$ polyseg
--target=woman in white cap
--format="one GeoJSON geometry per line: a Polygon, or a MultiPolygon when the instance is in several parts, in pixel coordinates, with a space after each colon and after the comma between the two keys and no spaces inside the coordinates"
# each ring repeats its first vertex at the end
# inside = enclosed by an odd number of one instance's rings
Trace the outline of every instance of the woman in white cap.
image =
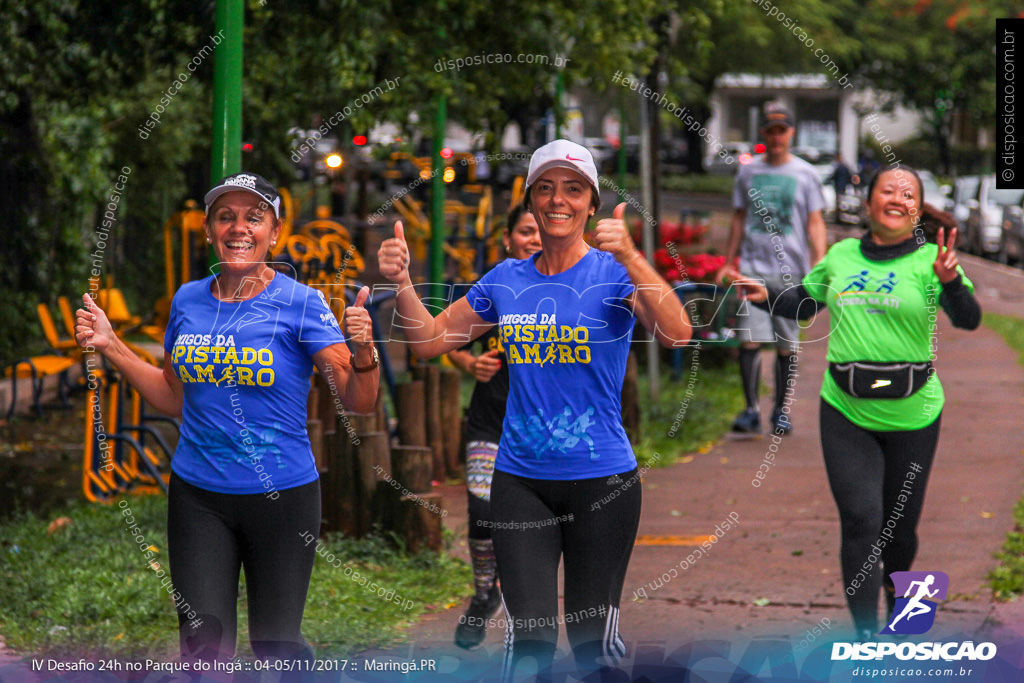
{"type": "Polygon", "coordinates": [[[542,250],[527,259],[503,261],[474,285],[467,295],[433,318],[416,295],[408,274],[409,255],[401,222],[379,250],[380,273],[399,285],[398,310],[409,323],[403,328],[417,358],[432,358],[458,347],[496,325],[509,362],[510,390],[491,490],[494,544],[507,621],[504,675],[511,678],[520,659],[532,656],[541,672],[551,667],[558,635],[558,564],[565,561],[565,624],[578,667],[586,672],[617,661],[626,653],[618,631],[618,604],[639,521],[641,498],[635,456],[621,424],[620,394],[633,327],[637,319],[666,346],[685,344],[691,336],[690,322],[677,296],[634,246],[623,220],[625,203],[595,226],[592,249],[583,238],[587,222],[600,206],[598,177],[591,154],[578,144],[558,139],[539,148],[531,158],[524,201],[539,225],[542,250]]]}
{"type": "Polygon", "coordinates": [[[309,541],[320,534],[320,489],[305,422],[309,383],[314,364],[339,390],[343,403],[353,411],[369,411],[374,406],[379,379],[369,317],[364,307],[366,287],[344,314],[345,328],[355,351],[350,352],[340,328],[322,294],[272,269],[266,259],[280,232],[280,198],[273,185],[258,175],[242,173],[226,177],[206,194],[205,234],[219,261],[219,273],[182,285],[174,297],[165,338],[165,362],[162,370],[140,360],[114,333],[104,313],[87,294],[77,315],[76,338],[80,345],[92,347],[115,365],[148,402],[162,412],[183,417],[180,438],[172,462],[168,505],[168,548],[183,660],[227,659],[235,655],[238,573],[244,566],[249,609],[249,635],[254,654],[260,659],[311,659],[313,654],[299,630],[316,549],[309,541]]]}

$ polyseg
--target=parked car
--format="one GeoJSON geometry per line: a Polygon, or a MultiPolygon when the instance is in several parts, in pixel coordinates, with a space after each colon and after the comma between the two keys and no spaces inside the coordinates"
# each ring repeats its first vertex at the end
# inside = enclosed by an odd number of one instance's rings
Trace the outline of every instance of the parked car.
{"type": "Polygon", "coordinates": [[[706,158],[705,169],[707,173],[730,174],[735,174],[740,165],[749,164],[753,159],[753,150],[750,144],[743,142],[736,142],[724,144],[725,157],[720,156],[722,150],[706,158]]]}
{"type": "Polygon", "coordinates": [[[813,164],[815,170],[822,184],[822,194],[824,201],[824,208],[821,213],[826,222],[834,222],[836,214],[836,195],[835,188],[830,179],[832,171],[831,166],[813,164]]]}
{"type": "Polygon", "coordinates": [[[617,148],[603,138],[597,137],[588,137],[584,139],[584,145],[591,153],[599,173],[609,174],[614,172],[617,156],[617,148]]]}
{"type": "Polygon", "coordinates": [[[1024,191],[1022,191],[1022,199],[1016,204],[1004,206],[1002,218],[1003,240],[1003,247],[998,256],[1001,262],[1011,264],[1019,264],[1024,262],[1024,191]]]}
{"type": "Polygon", "coordinates": [[[837,203],[835,219],[836,223],[841,223],[849,225],[857,225],[861,224],[861,214],[864,202],[860,192],[856,186],[849,184],[844,193],[837,198],[837,203]]]}
{"type": "Polygon", "coordinates": [[[958,177],[954,185],[952,198],[953,204],[953,214],[958,226],[961,243],[965,240],[967,235],[966,224],[970,214],[970,209],[968,205],[969,200],[976,197],[981,177],[976,175],[958,177]]]}
{"type": "Polygon", "coordinates": [[[997,256],[1003,252],[1003,207],[1020,205],[1024,194],[1024,190],[996,189],[996,176],[992,174],[981,177],[976,197],[968,202],[970,211],[967,223],[967,233],[965,243],[968,251],[985,256],[997,256]]]}
{"type": "Polygon", "coordinates": [[[923,187],[923,201],[942,211],[951,211],[953,207],[950,198],[950,187],[947,185],[940,185],[935,177],[931,172],[925,170],[921,170],[917,172],[921,178],[923,187]]]}

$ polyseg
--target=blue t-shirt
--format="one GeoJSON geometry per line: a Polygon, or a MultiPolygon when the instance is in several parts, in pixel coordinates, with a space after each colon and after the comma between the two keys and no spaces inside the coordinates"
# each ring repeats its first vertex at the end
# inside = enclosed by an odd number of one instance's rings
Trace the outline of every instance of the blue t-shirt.
{"type": "Polygon", "coordinates": [[[523,260],[507,259],[488,273],[467,293],[466,299],[477,314],[496,325],[510,369],[510,390],[495,469],[523,477],[551,480],[566,480],[599,477],[629,471],[637,464],[621,421],[621,391],[635,317],[625,300],[634,290],[625,268],[610,254],[592,248],[579,262],[565,272],[545,277],[535,266],[538,254],[523,260]]]}
{"type": "Polygon", "coordinates": [[[244,302],[222,302],[210,293],[212,276],[184,284],[174,296],[164,344],[167,359],[184,385],[183,418],[179,442],[172,463],[173,472],[192,485],[216,492],[238,494],[261,493],[295,487],[315,481],[318,477],[306,428],[308,395],[313,368],[312,355],[325,347],[345,341],[337,321],[320,292],[278,272],[262,293],[244,302]]]}

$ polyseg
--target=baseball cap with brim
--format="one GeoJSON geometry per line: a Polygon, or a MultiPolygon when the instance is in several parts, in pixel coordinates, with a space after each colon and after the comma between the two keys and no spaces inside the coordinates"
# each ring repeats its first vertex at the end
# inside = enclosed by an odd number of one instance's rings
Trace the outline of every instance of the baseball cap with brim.
{"type": "Polygon", "coordinates": [[[796,127],[792,116],[788,109],[780,105],[766,105],[764,110],[760,128],[764,130],[774,126],[782,126],[788,128],[796,127]]]}
{"type": "Polygon", "coordinates": [[[559,139],[548,143],[537,149],[532,156],[524,189],[528,192],[532,185],[547,171],[554,168],[564,168],[575,171],[583,176],[592,187],[597,207],[600,208],[600,194],[597,169],[590,151],[578,144],[564,139],[559,139]]]}
{"type": "Polygon", "coordinates": [[[244,191],[256,195],[266,202],[274,211],[275,217],[280,218],[280,208],[281,198],[275,187],[263,177],[253,173],[237,173],[225,177],[217,185],[207,192],[204,198],[207,214],[215,201],[220,196],[229,192],[244,191]]]}

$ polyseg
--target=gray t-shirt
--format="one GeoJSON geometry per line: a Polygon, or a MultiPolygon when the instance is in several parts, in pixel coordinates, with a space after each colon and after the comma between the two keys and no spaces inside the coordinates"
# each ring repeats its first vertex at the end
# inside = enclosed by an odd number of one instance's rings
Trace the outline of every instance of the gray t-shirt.
{"type": "Polygon", "coordinates": [[[733,208],[746,210],[745,225],[745,236],[740,249],[740,269],[746,273],[770,276],[790,276],[797,283],[810,269],[807,230],[808,214],[823,210],[824,204],[819,176],[809,163],[793,155],[790,161],[779,166],[770,166],[764,157],[758,157],[752,163],[740,167],[736,177],[733,193],[733,208]]]}

